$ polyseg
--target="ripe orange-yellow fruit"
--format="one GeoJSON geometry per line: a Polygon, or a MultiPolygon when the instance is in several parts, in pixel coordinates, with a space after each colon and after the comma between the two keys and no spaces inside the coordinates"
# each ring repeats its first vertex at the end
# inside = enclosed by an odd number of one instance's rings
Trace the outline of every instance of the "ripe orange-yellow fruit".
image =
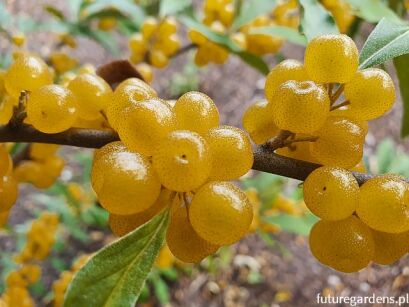
{"type": "Polygon", "coordinates": [[[16,201],[17,199],[18,190],[18,186],[16,180],[11,176],[3,176],[0,180],[0,212],[5,212],[10,210],[10,209],[16,201]]]}
{"type": "Polygon", "coordinates": [[[181,261],[191,263],[197,263],[206,257],[214,253],[218,250],[219,246],[210,243],[206,241],[197,234],[193,228],[188,218],[187,209],[179,204],[175,204],[179,207],[172,211],[171,220],[169,227],[167,231],[166,240],[168,246],[173,255],[181,261]]]}
{"type": "Polygon", "coordinates": [[[387,265],[392,264],[408,252],[408,246],[409,232],[405,232],[396,234],[387,233],[374,230],[372,232],[375,244],[375,251],[374,256],[372,260],[379,264],[387,265]]]}
{"type": "Polygon", "coordinates": [[[13,166],[13,162],[10,155],[8,151],[4,145],[0,144],[0,177],[1,177],[7,174],[12,170],[13,166]]]}
{"type": "Polygon", "coordinates": [[[252,221],[253,215],[253,209],[247,197],[244,192],[230,182],[224,182],[215,181],[206,184],[200,188],[194,196],[189,207],[189,219],[193,228],[201,238],[209,242],[218,245],[224,245],[231,244],[241,239],[247,233],[252,221]]]}

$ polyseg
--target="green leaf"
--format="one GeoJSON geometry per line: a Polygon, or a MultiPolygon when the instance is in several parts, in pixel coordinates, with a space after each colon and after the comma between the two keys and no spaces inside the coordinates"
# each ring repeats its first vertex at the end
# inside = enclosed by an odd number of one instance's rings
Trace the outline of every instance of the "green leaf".
{"type": "Polygon", "coordinates": [[[307,42],[307,40],[305,36],[292,28],[283,26],[270,26],[266,27],[257,27],[251,30],[250,33],[253,34],[264,34],[279,37],[287,40],[291,42],[299,45],[306,46],[307,42]]]}
{"type": "Polygon", "coordinates": [[[135,4],[132,0],[100,0],[94,2],[86,7],[84,11],[85,11],[87,16],[89,16],[105,10],[110,10],[115,9],[119,11],[124,15],[131,17],[133,22],[140,24],[144,18],[144,13],[140,7],[135,4]]]}
{"type": "Polygon", "coordinates": [[[378,170],[378,174],[384,174],[388,172],[391,164],[396,157],[396,153],[394,143],[391,139],[385,139],[377,146],[376,153],[378,170]]]}
{"type": "Polygon", "coordinates": [[[55,17],[59,20],[65,20],[65,17],[62,11],[51,5],[46,5],[44,8],[48,13],[55,17]]]}
{"type": "Polygon", "coordinates": [[[92,257],[80,271],[76,275],[70,285],[67,292],[64,306],[69,307],[73,306],[78,307],[101,306],[119,307],[126,306],[134,306],[157,256],[163,244],[166,231],[169,220],[169,212],[166,210],[153,219],[117,241],[105,247],[92,257]]]}
{"type": "Polygon", "coordinates": [[[392,22],[384,18],[382,19],[371,33],[365,43],[361,51],[359,61],[360,59],[360,64],[359,68],[362,69],[381,64],[390,59],[409,53],[409,26],[403,24],[392,22]]]}
{"type": "Polygon", "coordinates": [[[333,18],[317,0],[299,0],[301,7],[301,32],[304,33],[308,40],[309,41],[315,37],[320,35],[327,34],[335,34],[340,33],[333,18]]]}
{"type": "Polygon", "coordinates": [[[79,20],[80,18],[80,14],[81,8],[83,5],[83,0],[70,0],[69,3],[69,10],[72,20],[79,20]]]}
{"type": "Polygon", "coordinates": [[[169,289],[167,285],[163,279],[157,274],[154,274],[153,279],[152,281],[155,294],[156,297],[160,303],[161,306],[165,306],[165,305],[169,304],[170,300],[169,295],[169,289]]]}
{"type": "Polygon", "coordinates": [[[265,218],[265,220],[274,225],[278,225],[283,231],[285,231],[301,235],[308,235],[312,227],[318,220],[318,218],[312,214],[309,213],[304,216],[300,217],[294,216],[287,214],[280,214],[276,216],[270,216],[265,218]]]}
{"type": "Polygon", "coordinates": [[[209,40],[222,46],[229,50],[232,53],[238,56],[245,62],[249,65],[256,69],[263,74],[267,75],[269,71],[269,67],[262,58],[244,51],[238,46],[234,43],[228,35],[224,35],[217,33],[213,31],[205,25],[199,22],[193,18],[189,16],[184,16],[179,19],[187,27],[195,30],[206,36],[209,40]]]}
{"type": "Polygon", "coordinates": [[[236,30],[248,23],[252,21],[257,17],[264,14],[267,14],[272,11],[276,4],[276,0],[259,0],[255,1],[244,1],[240,9],[240,13],[234,20],[232,26],[232,31],[236,30]]]}
{"type": "Polygon", "coordinates": [[[161,17],[162,16],[173,15],[182,11],[192,5],[192,1],[190,0],[176,0],[178,1],[172,0],[161,0],[160,3],[159,13],[161,17]]]}
{"type": "Polygon", "coordinates": [[[396,15],[394,11],[390,9],[384,1],[378,0],[345,0],[350,4],[354,10],[354,14],[369,22],[374,23],[379,22],[383,17],[392,21],[401,21],[401,19],[396,15]]]}
{"type": "Polygon", "coordinates": [[[409,68],[409,54],[405,54],[394,59],[394,64],[397,74],[399,82],[399,87],[404,109],[401,128],[401,138],[406,137],[409,133],[409,68]]]}

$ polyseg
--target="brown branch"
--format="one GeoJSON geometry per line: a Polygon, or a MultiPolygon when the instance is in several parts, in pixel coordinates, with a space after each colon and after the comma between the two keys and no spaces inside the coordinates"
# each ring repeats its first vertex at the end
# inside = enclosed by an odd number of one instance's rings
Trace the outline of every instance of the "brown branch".
{"type": "MultiPolygon", "coordinates": [[[[53,134],[48,134],[40,132],[29,125],[23,125],[19,127],[0,126],[0,142],[24,142],[29,143],[33,142],[38,143],[54,144],[71,146],[89,148],[99,148],[111,142],[120,140],[118,136],[113,130],[99,130],[72,128],[64,132],[53,134]]],[[[320,165],[281,156],[274,153],[271,144],[262,146],[256,148],[254,152],[254,160],[253,169],[304,181],[310,173],[320,165]]],[[[354,175],[360,184],[373,177],[371,175],[354,172],[354,175]]],[[[285,131],[282,136],[289,135],[285,131]]],[[[279,142],[273,144],[277,145],[279,142]]]]}

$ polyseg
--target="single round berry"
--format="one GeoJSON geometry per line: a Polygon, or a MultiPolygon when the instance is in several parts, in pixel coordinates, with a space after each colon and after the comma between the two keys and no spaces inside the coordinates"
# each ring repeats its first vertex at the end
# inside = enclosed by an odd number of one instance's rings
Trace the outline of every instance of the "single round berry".
{"type": "Polygon", "coordinates": [[[55,155],[59,147],[59,145],[52,144],[32,143],[30,147],[30,150],[29,155],[31,159],[42,161],[46,159],[55,155]]]}
{"type": "Polygon", "coordinates": [[[78,116],[87,120],[94,120],[100,117],[101,113],[100,112],[106,109],[111,102],[112,98],[112,91],[108,83],[100,77],[94,74],[85,73],[79,75],[69,83],[68,87],[77,98],[77,104],[78,116]]]}
{"type": "Polygon", "coordinates": [[[201,238],[194,230],[189,220],[186,207],[177,204],[178,207],[174,210],[172,210],[171,221],[167,231],[166,242],[172,254],[178,259],[184,262],[191,263],[198,263],[206,257],[214,253],[218,250],[219,246],[210,243],[201,238]]]}
{"type": "Polygon", "coordinates": [[[159,144],[162,139],[167,136],[170,131],[174,130],[175,124],[175,116],[170,106],[166,101],[156,98],[152,98],[150,99],[141,101],[126,108],[123,112],[123,117],[118,124],[118,133],[120,138],[127,147],[133,150],[149,156],[153,154],[155,146],[159,144]]]}
{"type": "Polygon", "coordinates": [[[397,176],[381,176],[370,179],[361,186],[359,200],[357,209],[357,213],[363,222],[373,229],[384,232],[393,233],[401,233],[409,230],[409,191],[407,183],[397,176]]]}
{"type": "Polygon", "coordinates": [[[46,85],[30,93],[27,103],[26,112],[27,110],[27,120],[38,130],[45,133],[58,133],[66,130],[73,126],[74,123],[77,118],[77,103],[76,98],[70,90],[58,85],[46,85]]]}
{"type": "Polygon", "coordinates": [[[235,127],[229,126],[222,126],[210,129],[205,138],[209,146],[212,157],[212,169],[210,175],[210,180],[231,180],[236,179],[246,174],[251,169],[254,160],[252,148],[249,138],[243,131],[235,127]]]}
{"type": "Polygon", "coordinates": [[[249,134],[254,143],[260,145],[265,143],[274,136],[278,134],[279,130],[275,125],[267,106],[267,100],[261,100],[249,106],[245,112],[243,116],[242,123],[244,128],[249,134]]]}
{"type": "Polygon", "coordinates": [[[206,134],[209,129],[219,125],[219,113],[217,108],[212,99],[203,93],[193,91],[184,94],[177,100],[173,109],[175,113],[177,125],[176,126],[178,130],[188,130],[196,132],[200,134],[206,134]]]}
{"type": "Polygon", "coordinates": [[[374,256],[372,260],[376,263],[384,265],[389,265],[393,263],[403,256],[408,252],[408,248],[409,232],[406,232],[394,234],[388,233],[372,230],[372,232],[375,244],[375,251],[374,256]]]}
{"type": "Polygon", "coordinates": [[[283,83],[278,88],[273,94],[270,102],[268,106],[275,124],[278,128],[297,133],[310,133],[317,130],[323,125],[329,114],[330,104],[329,96],[323,87],[318,85],[311,81],[304,81],[300,82],[291,80],[283,83]]]}
{"type": "Polygon", "coordinates": [[[102,148],[102,152],[94,162],[92,169],[92,186],[97,195],[102,206],[111,213],[121,215],[126,215],[138,213],[150,208],[158,198],[160,192],[161,186],[159,181],[148,158],[138,153],[126,149],[118,150],[117,143],[107,145],[102,148]]]}
{"type": "Polygon", "coordinates": [[[310,41],[306,48],[304,62],[305,60],[305,67],[310,78],[314,81],[320,83],[344,83],[349,82],[356,72],[358,68],[358,50],[353,40],[346,35],[342,34],[329,34],[316,37],[310,41]]]}
{"type": "Polygon", "coordinates": [[[359,190],[359,186],[354,176],[349,171],[336,167],[320,167],[312,172],[305,181],[303,186],[305,203],[312,212],[323,220],[342,220],[352,215],[356,209],[358,202],[359,190]]]}
{"type": "Polygon", "coordinates": [[[389,110],[393,106],[395,99],[395,90],[393,82],[388,73],[380,69],[374,68],[370,68],[364,70],[358,71],[350,81],[345,85],[345,89],[344,91],[346,99],[350,101],[350,105],[348,107],[348,112],[355,118],[361,120],[371,120],[380,117],[389,110]]]}
{"type": "Polygon", "coordinates": [[[160,181],[166,188],[174,191],[185,192],[193,190],[204,184],[209,177],[212,165],[211,153],[206,140],[197,133],[185,130],[177,130],[170,133],[163,139],[157,147],[153,155],[153,164],[160,181]]]}
{"type": "Polygon", "coordinates": [[[244,192],[230,182],[219,182],[217,181],[208,183],[201,187],[197,192],[193,198],[189,208],[189,218],[193,228],[201,238],[209,242],[218,245],[226,245],[231,244],[241,239],[247,232],[251,224],[253,217],[253,209],[244,192]]]}
{"type": "Polygon", "coordinates": [[[123,111],[129,106],[135,105],[141,101],[151,98],[157,97],[157,93],[148,84],[141,80],[136,78],[131,78],[121,82],[115,90],[112,98],[112,102],[108,105],[107,110],[107,114],[108,120],[111,126],[116,130],[120,121],[124,118],[123,111]]]}
{"type": "Polygon", "coordinates": [[[4,79],[6,89],[9,95],[10,95],[17,99],[22,91],[33,91],[45,85],[53,83],[53,75],[45,62],[40,58],[34,55],[28,54],[20,54],[14,61],[9,68],[4,79]]]}
{"type": "Polygon", "coordinates": [[[290,80],[301,81],[308,81],[309,78],[305,69],[304,65],[300,62],[292,59],[288,59],[283,61],[274,67],[267,76],[265,84],[265,95],[268,101],[273,102],[273,94],[276,89],[283,83],[290,80]]]}
{"type": "Polygon", "coordinates": [[[346,219],[337,221],[328,221],[322,220],[316,223],[311,230],[309,238],[310,249],[313,255],[322,263],[340,271],[348,273],[358,271],[367,266],[372,259],[374,254],[374,240],[370,229],[354,215],[346,219]]]}
{"type": "Polygon", "coordinates": [[[12,176],[4,176],[0,178],[0,212],[5,212],[9,211],[17,199],[18,189],[18,185],[16,181],[12,176]]]}
{"type": "Polygon", "coordinates": [[[348,169],[354,167],[362,159],[363,151],[363,146],[366,132],[360,125],[353,121],[342,117],[334,117],[330,116],[322,127],[314,133],[318,138],[316,141],[311,143],[311,154],[322,164],[328,166],[336,166],[348,169]]]}
{"type": "Polygon", "coordinates": [[[158,198],[153,205],[146,210],[139,213],[129,215],[125,215],[109,214],[109,224],[110,228],[115,235],[119,236],[123,236],[149,221],[163,209],[170,204],[171,190],[163,189],[160,194],[158,198]]]}

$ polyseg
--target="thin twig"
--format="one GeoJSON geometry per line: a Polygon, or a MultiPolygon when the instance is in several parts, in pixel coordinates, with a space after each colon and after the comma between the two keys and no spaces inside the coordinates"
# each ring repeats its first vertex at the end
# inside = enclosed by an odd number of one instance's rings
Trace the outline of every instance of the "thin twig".
{"type": "Polygon", "coordinates": [[[346,100],[341,103],[340,104],[331,106],[330,111],[332,111],[340,108],[344,106],[346,106],[350,104],[350,101],[348,100],[346,100]]]}
{"type": "Polygon", "coordinates": [[[283,143],[286,147],[294,143],[301,142],[314,142],[318,140],[318,137],[316,136],[307,136],[303,137],[297,137],[299,138],[285,140],[283,143]]]}
{"type": "Polygon", "coordinates": [[[330,98],[331,105],[333,105],[337,100],[340,96],[344,90],[344,84],[343,84],[339,86],[335,92],[330,98]]]}

